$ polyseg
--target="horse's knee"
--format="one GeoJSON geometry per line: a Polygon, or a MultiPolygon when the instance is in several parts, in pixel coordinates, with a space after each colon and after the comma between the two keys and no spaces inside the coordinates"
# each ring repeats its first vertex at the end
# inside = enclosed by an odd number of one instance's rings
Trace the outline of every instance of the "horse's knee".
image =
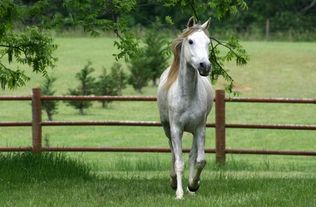
{"type": "Polygon", "coordinates": [[[177,172],[181,172],[181,174],[184,170],[184,161],[182,160],[176,160],[175,163],[175,171],[177,172]]]}
{"type": "Polygon", "coordinates": [[[203,152],[198,152],[197,154],[196,163],[200,163],[200,165],[203,165],[203,163],[206,164],[206,161],[204,149],[203,148],[203,152]]]}

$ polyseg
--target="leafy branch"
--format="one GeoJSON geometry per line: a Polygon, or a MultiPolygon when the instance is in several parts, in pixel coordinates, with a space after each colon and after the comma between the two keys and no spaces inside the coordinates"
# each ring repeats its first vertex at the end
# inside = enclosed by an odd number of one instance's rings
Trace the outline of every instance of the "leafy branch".
{"type": "Polygon", "coordinates": [[[77,0],[68,0],[65,4],[65,8],[73,14],[71,19],[73,25],[83,26],[84,30],[95,36],[99,35],[101,31],[109,31],[114,33],[118,39],[114,41],[114,45],[120,50],[117,54],[113,54],[116,60],[123,58],[126,60],[130,57],[136,55],[139,49],[139,41],[133,33],[129,32],[128,25],[126,17],[130,15],[129,14],[136,6],[136,0],[114,1],[100,1],[82,0],[81,6],[77,7],[77,0]]]}
{"type": "MultiPolygon", "coordinates": [[[[229,70],[226,68],[225,63],[234,60],[236,61],[236,65],[243,65],[247,63],[249,59],[245,49],[240,45],[237,38],[232,37],[226,42],[221,41],[211,35],[211,45],[209,53],[209,58],[213,65],[213,70],[211,76],[212,81],[214,82],[220,78],[218,77],[223,77],[227,84],[225,88],[229,93],[238,94],[233,91],[234,83],[233,77],[229,76],[229,70]]],[[[168,0],[162,1],[166,7],[178,7],[185,11],[189,10],[196,20],[199,20],[198,14],[207,14],[212,10],[211,16],[216,18],[221,19],[228,16],[235,15],[239,9],[243,10],[247,10],[247,3],[243,0],[236,0],[238,1],[230,0],[217,0],[207,1],[207,3],[197,0],[168,0]]]]}
{"type": "Polygon", "coordinates": [[[53,51],[58,47],[53,44],[53,40],[49,37],[44,34],[40,33],[37,28],[29,28],[24,32],[19,34],[15,34],[12,32],[7,32],[5,36],[1,39],[0,46],[0,52],[1,56],[0,61],[0,85],[3,90],[7,87],[11,89],[22,86],[30,79],[23,71],[19,70],[12,69],[11,67],[5,65],[4,62],[7,62],[9,66],[13,61],[19,64],[26,65],[30,66],[35,73],[41,73],[46,76],[48,66],[49,67],[53,67],[54,63],[57,59],[52,55],[53,51]],[[5,57],[7,57],[7,61],[3,61],[5,57]]]}
{"type": "MultiPolygon", "coordinates": [[[[217,43],[215,46],[211,47],[215,49],[219,46],[222,46],[228,49],[232,56],[233,58],[233,55],[236,59],[236,64],[238,65],[242,65],[247,64],[248,58],[246,52],[238,42],[238,40],[232,37],[228,43],[224,43],[220,41],[213,37],[209,38],[217,43]]],[[[232,59],[228,57],[227,58],[228,61],[232,59]]]]}
{"type": "Polygon", "coordinates": [[[233,91],[234,85],[234,81],[233,79],[228,73],[229,70],[226,68],[224,63],[227,62],[234,60],[236,61],[236,65],[246,65],[249,59],[245,49],[240,45],[237,39],[232,37],[229,41],[225,43],[220,41],[213,37],[211,37],[210,60],[213,64],[213,71],[211,75],[211,78],[213,82],[217,81],[220,76],[224,78],[227,83],[226,87],[225,88],[227,91],[235,95],[239,94],[237,92],[233,91]],[[225,53],[225,52],[226,51],[220,49],[219,46],[220,46],[227,50],[228,48],[228,52],[225,53]],[[214,45],[213,41],[217,43],[214,45]]]}
{"type": "Polygon", "coordinates": [[[25,72],[18,70],[12,70],[7,67],[2,63],[0,61],[0,87],[5,90],[6,86],[12,89],[13,88],[19,87],[24,85],[26,81],[28,81],[30,78],[23,73],[25,72]]]}
{"type": "Polygon", "coordinates": [[[17,33],[13,30],[14,26],[14,21],[18,18],[17,6],[11,0],[4,0],[0,2],[0,86],[3,90],[7,87],[11,89],[25,85],[26,82],[30,80],[29,76],[25,75],[24,70],[10,68],[12,62],[23,65],[27,65],[32,68],[33,72],[40,73],[46,75],[48,67],[53,67],[56,60],[56,58],[52,55],[57,46],[53,44],[53,40],[47,35],[39,31],[39,29],[35,27],[28,28],[23,32],[17,33]]]}

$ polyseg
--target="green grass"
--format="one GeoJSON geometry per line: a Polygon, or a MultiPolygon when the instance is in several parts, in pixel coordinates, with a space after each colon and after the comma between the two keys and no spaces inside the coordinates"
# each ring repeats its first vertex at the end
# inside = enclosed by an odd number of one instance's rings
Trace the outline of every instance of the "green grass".
{"type": "Polygon", "coordinates": [[[86,180],[95,176],[91,173],[91,167],[85,164],[82,160],[66,157],[66,154],[56,153],[51,153],[33,154],[28,152],[26,153],[18,153],[0,154],[0,179],[1,183],[16,184],[38,182],[45,182],[62,179],[81,179],[86,180]]]}
{"type": "Polygon", "coordinates": [[[194,197],[187,195],[181,202],[174,199],[174,192],[168,188],[167,180],[160,175],[151,176],[135,175],[120,175],[120,178],[106,177],[97,180],[86,182],[79,182],[75,180],[56,180],[55,182],[39,183],[33,183],[26,186],[11,186],[12,188],[4,188],[5,192],[0,195],[2,206],[107,206],[210,206],[297,206],[315,206],[316,202],[315,197],[315,178],[296,178],[290,177],[278,178],[260,177],[256,174],[236,177],[231,175],[217,174],[213,176],[209,176],[204,181],[204,185],[199,194],[194,197]]]}
{"type": "Polygon", "coordinates": [[[97,175],[91,172],[91,166],[86,164],[76,158],[71,158],[65,154],[47,153],[41,155],[33,156],[29,153],[23,154],[11,154],[0,157],[0,166],[6,166],[0,171],[1,183],[0,206],[7,206],[314,206],[316,202],[314,195],[316,191],[315,173],[311,172],[299,172],[295,166],[291,168],[265,163],[258,165],[247,162],[231,160],[224,168],[220,168],[211,161],[203,173],[203,180],[201,188],[196,196],[185,195],[184,200],[180,201],[175,200],[173,190],[168,186],[167,165],[156,160],[147,158],[143,158],[133,162],[127,161],[122,158],[108,165],[108,170],[97,175]]]}
{"type": "MultiPolygon", "coordinates": [[[[62,160],[70,159],[82,167],[78,168],[71,162],[65,164],[71,168],[56,168],[50,166],[50,160],[43,167],[37,166],[34,171],[29,167],[35,165],[12,160],[23,160],[23,156],[12,154],[6,157],[4,152],[0,157],[0,206],[158,206],[295,206],[316,206],[314,195],[316,187],[315,179],[316,161],[315,157],[308,157],[253,155],[228,155],[227,167],[220,169],[214,164],[214,155],[207,155],[208,164],[202,178],[201,192],[195,197],[185,196],[185,201],[174,201],[174,192],[168,187],[168,179],[170,158],[170,154],[104,153],[66,153],[66,158],[62,156],[62,160]],[[33,179],[37,170],[42,171],[42,179],[33,179]],[[23,184],[22,179],[31,176],[27,184],[23,184]]],[[[245,67],[237,67],[232,63],[227,64],[242,96],[249,97],[281,97],[316,98],[316,43],[256,42],[244,42],[243,44],[249,53],[251,61],[245,67]]],[[[43,127],[44,145],[55,146],[110,146],[169,147],[162,128],[148,127],[43,127]]],[[[74,76],[90,59],[96,70],[96,75],[101,72],[102,66],[109,68],[113,62],[113,38],[56,38],[59,47],[56,53],[59,60],[55,69],[49,73],[58,77],[56,85],[57,95],[66,94],[68,87],[74,87],[78,84],[74,76]]],[[[316,109],[313,105],[227,103],[227,123],[316,124],[316,109]]],[[[227,132],[227,148],[240,148],[287,150],[316,150],[315,131],[230,129],[227,132]]],[[[61,102],[55,120],[138,120],[155,121],[159,119],[156,104],[147,102],[113,102],[108,109],[102,109],[100,103],[95,102],[92,108],[87,111],[87,115],[81,116],[73,109],[61,102]]],[[[0,121],[31,121],[30,101],[25,102],[0,102],[0,121]]],[[[31,129],[27,127],[0,128],[0,146],[31,146],[31,129]]],[[[32,74],[32,81],[25,86],[14,91],[2,91],[1,95],[30,95],[32,88],[40,85],[43,77],[32,74]]],[[[214,129],[207,129],[206,147],[214,148],[214,129]]],[[[155,95],[157,88],[149,85],[142,95],[155,95]]],[[[186,133],[183,139],[185,147],[190,147],[192,138],[186,133]]],[[[122,94],[126,95],[139,95],[129,86],[122,94]]],[[[223,83],[221,79],[214,88],[223,88],[223,83]]],[[[209,122],[214,122],[214,111],[209,118],[209,122]]],[[[47,119],[43,113],[43,120],[47,119]]],[[[185,177],[187,180],[187,166],[185,177]]],[[[188,158],[185,154],[186,164],[188,158]]]]}

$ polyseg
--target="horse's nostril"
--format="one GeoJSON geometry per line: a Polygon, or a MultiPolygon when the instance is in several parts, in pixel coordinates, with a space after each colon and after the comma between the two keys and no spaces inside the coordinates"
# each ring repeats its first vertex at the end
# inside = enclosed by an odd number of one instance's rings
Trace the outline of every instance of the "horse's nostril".
{"type": "Polygon", "coordinates": [[[205,64],[206,63],[202,62],[200,63],[200,67],[205,68],[205,64]]]}

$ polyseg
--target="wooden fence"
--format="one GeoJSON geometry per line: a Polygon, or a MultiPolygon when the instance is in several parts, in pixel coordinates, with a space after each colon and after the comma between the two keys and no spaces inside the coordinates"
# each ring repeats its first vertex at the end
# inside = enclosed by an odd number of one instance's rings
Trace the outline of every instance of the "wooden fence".
{"type": "MultiPolygon", "coordinates": [[[[92,152],[99,152],[103,151],[110,152],[159,152],[161,153],[170,152],[169,148],[152,148],[138,147],[134,148],[126,147],[42,147],[42,127],[51,126],[134,126],[161,127],[160,122],[148,121],[42,121],[42,110],[41,101],[63,100],[92,101],[156,101],[156,97],[152,96],[42,96],[39,87],[32,90],[32,96],[0,96],[0,101],[32,101],[32,121],[28,122],[0,122],[0,127],[32,127],[32,146],[28,147],[0,147],[0,152],[25,151],[30,151],[37,153],[44,151],[92,152]]],[[[268,125],[260,124],[227,124],[225,121],[226,102],[268,103],[311,104],[316,104],[316,99],[300,99],[278,98],[225,98],[225,92],[217,89],[215,99],[215,124],[208,123],[207,127],[215,127],[215,149],[207,148],[204,150],[208,153],[216,153],[216,162],[224,164],[227,153],[242,154],[259,154],[282,155],[295,155],[316,156],[316,151],[299,151],[271,150],[237,149],[226,149],[226,128],[268,129],[295,130],[316,130],[316,125],[290,125],[272,124],[268,125]]],[[[189,152],[189,149],[183,149],[183,152],[189,152]]]]}

